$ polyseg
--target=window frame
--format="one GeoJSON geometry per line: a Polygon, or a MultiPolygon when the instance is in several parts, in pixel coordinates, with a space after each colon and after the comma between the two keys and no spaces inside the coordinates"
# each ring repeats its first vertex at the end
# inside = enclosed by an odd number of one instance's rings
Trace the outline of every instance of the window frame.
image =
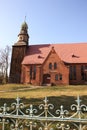
{"type": "Polygon", "coordinates": [[[58,63],[54,62],[54,69],[57,69],[57,64],[58,63]]]}
{"type": "Polygon", "coordinates": [[[50,61],[49,65],[49,69],[52,70],[52,63],[50,61]]]}
{"type": "Polygon", "coordinates": [[[59,74],[56,74],[55,77],[55,81],[58,81],[59,79],[59,74]]]}
{"type": "Polygon", "coordinates": [[[76,65],[70,65],[69,70],[69,79],[72,80],[76,80],[77,76],[76,75],[76,65]]]}

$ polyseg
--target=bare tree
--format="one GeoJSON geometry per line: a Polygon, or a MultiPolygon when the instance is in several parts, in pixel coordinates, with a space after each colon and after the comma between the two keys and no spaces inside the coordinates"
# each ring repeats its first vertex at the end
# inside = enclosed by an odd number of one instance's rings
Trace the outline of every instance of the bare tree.
{"type": "Polygon", "coordinates": [[[0,75],[4,78],[4,82],[6,82],[7,84],[8,80],[8,74],[9,62],[9,58],[11,50],[12,49],[8,46],[6,46],[5,49],[0,50],[0,75]]]}

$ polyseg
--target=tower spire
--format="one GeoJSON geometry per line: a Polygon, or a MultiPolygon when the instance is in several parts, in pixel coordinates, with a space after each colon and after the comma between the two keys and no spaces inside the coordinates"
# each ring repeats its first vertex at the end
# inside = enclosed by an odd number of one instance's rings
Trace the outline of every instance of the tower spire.
{"type": "Polygon", "coordinates": [[[20,32],[18,36],[18,41],[22,42],[20,41],[26,42],[26,45],[28,45],[28,41],[29,37],[28,32],[28,26],[26,22],[26,17],[25,15],[25,19],[21,26],[20,32]]]}
{"type": "Polygon", "coordinates": [[[26,14],[24,20],[26,23],[26,14]]]}

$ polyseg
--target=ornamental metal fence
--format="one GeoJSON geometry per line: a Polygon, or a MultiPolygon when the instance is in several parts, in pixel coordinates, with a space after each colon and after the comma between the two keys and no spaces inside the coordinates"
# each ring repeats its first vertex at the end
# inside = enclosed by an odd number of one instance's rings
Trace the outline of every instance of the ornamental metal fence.
{"type": "Polygon", "coordinates": [[[46,96],[42,104],[38,105],[38,106],[37,110],[33,105],[30,105],[28,109],[21,101],[19,97],[17,97],[16,101],[14,103],[13,102],[9,108],[6,103],[2,106],[0,108],[0,123],[1,125],[0,130],[87,130],[87,106],[83,104],[79,97],[79,95],[75,101],[75,104],[72,104],[70,107],[70,112],[69,110],[65,110],[63,105],[62,105],[58,108],[61,108],[54,111],[56,112],[52,112],[53,108],[54,110],[54,105],[50,103],[49,102],[46,96]],[[7,126],[9,127],[6,127],[7,126]]]}

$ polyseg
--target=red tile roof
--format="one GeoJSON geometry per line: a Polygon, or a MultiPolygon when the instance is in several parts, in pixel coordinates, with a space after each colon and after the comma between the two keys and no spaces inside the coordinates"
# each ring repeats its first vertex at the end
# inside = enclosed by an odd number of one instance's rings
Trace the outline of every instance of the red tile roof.
{"type": "Polygon", "coordinates": [[[55,50],[58,55],[62,60],[63,61],[67,63],[87,63],[87,43],[74,43],[70,44],[53,44],[37,45],[30,45],[28,48],[27,53],[23,60],[22,64],[42,64],[45,60],[51,50],[51,49],[53,46],[55,50]]]}

